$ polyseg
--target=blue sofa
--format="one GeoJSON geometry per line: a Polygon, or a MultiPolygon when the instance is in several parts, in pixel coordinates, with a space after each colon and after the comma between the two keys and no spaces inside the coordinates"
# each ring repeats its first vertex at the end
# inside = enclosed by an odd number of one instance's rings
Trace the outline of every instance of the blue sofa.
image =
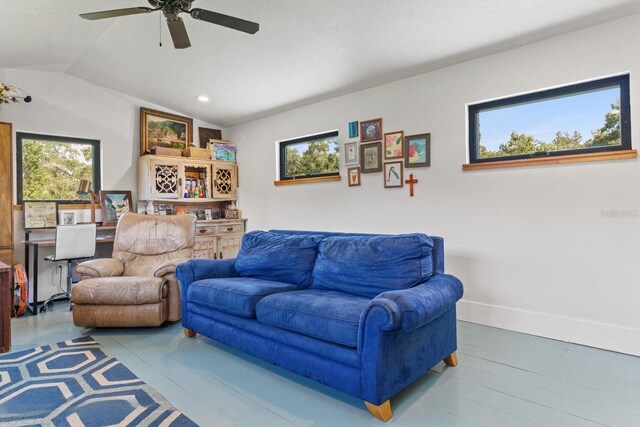
{"type": "Polygon", "coordinates": [[[222,260],[193,259],[179,265],[176,272],[181,286],[182,322],[186,336],[193,337],[198,333],[291,371],[364,400],[371,414],[385,421],[392,416],[390,398],[420,377],[440,361],[456,366],[456,303],[463,295],[462,283],[456,278],[444,273],[444,239],[420,234],[392,235],[355,234],[272,230],[251,232],[245,235],[237,258],[222,260]]]}

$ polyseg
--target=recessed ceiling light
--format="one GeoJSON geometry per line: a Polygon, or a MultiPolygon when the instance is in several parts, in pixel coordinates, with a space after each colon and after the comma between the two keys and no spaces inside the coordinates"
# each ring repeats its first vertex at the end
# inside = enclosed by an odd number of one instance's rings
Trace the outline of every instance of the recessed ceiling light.
{"type": "Polygon", "coordinates": [[[201,102],[209,102],[209,98],[208,97],[204,95],[199,95],[201,96],[197,96],[197,99],[201,102]]]}

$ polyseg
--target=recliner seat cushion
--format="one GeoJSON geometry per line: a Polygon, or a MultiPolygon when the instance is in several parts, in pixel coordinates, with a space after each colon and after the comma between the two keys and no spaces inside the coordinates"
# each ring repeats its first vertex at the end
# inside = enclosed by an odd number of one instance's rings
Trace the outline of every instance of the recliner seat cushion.
{"type": "Polygon", "coordinates": [[[334,291],[304,290],[275,294],[262,298],[256,306],[256,314],[259,322],[283,329],[303,334],[346,346],[357,347],[359,317],[365,307],[371,299],[334,291]]]}
{"type": "Polygon", "coordinates": [[[323,237],[311,235],[286,235],[261,231],[254,231],[246,234],[243,238],[240,251],[236,258],[236,270],[240,276],[262,279],[295,284],[300,286],[307,287],[311,284],[314,264],[320,242],[323,237]]]}
{"type": "Polygon", "coordinates": [[[425,234],[405,234],[407,235],[373,236],[337,236],[325,238],[319,245],[319,251],[313,272],[312,288],[341,291],[355,295],[372,298],[385,291],[406,289],[428,280],[433,274],[432,250],[434,242],[425,234]]]}
{"type": "Polygon", "coordinates": [[[247,277],[234,277],[231,278],[203,279],[190,284],[187,293],[188,302],[208,307],[231,314],[247,318],[256,318],[256,303],[264,297],[275,293],[291,291],[299,289],[296,285],[247,277]]]}

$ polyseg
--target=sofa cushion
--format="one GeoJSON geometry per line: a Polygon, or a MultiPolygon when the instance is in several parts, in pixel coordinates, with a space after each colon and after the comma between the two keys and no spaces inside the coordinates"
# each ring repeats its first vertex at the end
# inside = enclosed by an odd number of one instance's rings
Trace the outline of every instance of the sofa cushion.
{"type": "Polygon", "coordinates": [[[270,295],[260,300],[256,306],[256,314],[259,322],[283,329],[303,334],[335,343],[351,347],[357,347],[358,326],[360,314],[371,299],[334,291],[325,291],[309,289],[270,295]]]}
{"type": "Polygon", "coordinates": [[[426,281],[433,273],[433,265],[431,257],[433,242],[429,237],[423,234],[405,234],[407,235],[371,236],[342,236],[328,237],[320,243],[318,256],[314,267],[312,288],[320,289],[335,290],[365,297],[373,297],[385,291],[405,289],[426,281]]]}
{"type": "Polygon", "coordinates": [[[295,284],[301,286],[307,287],[311,284],[313,267],[321,237],[310,235],[286,235],[261,231],[254,231],[246,234],[243,238],[240,251],[236,258],[236,271],[242,276],[295,284]]]}
{"type": "Polygon", "coordinates": [[[203,279],[190,284],[187,290],[187,298],[188,302],[208,307],[231,314],[248,318],[256,318],[256,304],[261,298],[274,293],[290,291],[300,289],[292,284],[246,277],[203,279]]]}

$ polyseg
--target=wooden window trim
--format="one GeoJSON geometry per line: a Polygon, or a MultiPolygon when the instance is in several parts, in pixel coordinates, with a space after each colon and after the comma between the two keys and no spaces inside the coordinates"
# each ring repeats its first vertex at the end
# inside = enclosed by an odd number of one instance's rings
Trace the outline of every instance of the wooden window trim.
{"type": "Polygon", "coordinates": [[[463,164],[462,167],[463,171],[469,171],[493,169],[550,165],[602,161],[606,161],[628,159],[632,159],[637,158],[637,149],[625,150],[577,154],[540,158],[534,158],[510,160],[503,160],[492,162],[473,163],[463,164]]]}
{"type": "Polygon", "coordinates": [[[274,186],[280,186],[300,184],[306,184],[322,182],[335,181],[341,181],[341,175],[333,175],[329,176],[317,177],[303,178],[283,180],[278,180],[274,181],[274,186]]]}

